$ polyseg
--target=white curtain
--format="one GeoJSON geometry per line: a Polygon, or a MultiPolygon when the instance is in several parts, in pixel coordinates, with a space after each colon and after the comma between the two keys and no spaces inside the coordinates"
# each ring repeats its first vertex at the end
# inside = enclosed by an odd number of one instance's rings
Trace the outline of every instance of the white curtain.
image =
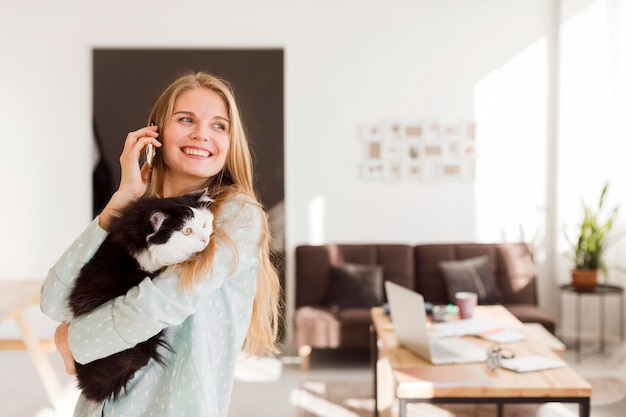
{"type": "MultiPolygon", "coordinates": [[[[594,0],[565,18],[561,26],[561,41],[558,128],[557,218],[566,227],[575,226],[582,217],[581,199],[592,205],[596,204],[602,187],[607,180],[610,184],[607,203],[610,207],[620,205],[622,213],[616,229],[626,231],[626,29],[625,0],[594,0]]],[[[626,265],[626,238],[607,253],[608,263],[626,265]]],[[[558,262],[558,282],[568,282],[571,259],[561,255],[558,262]]],[[[557,233],[559,253],[566,253],[569,247],[561,231],[557,233]]],[[[624,284],[624,274],[612,269],[609,275],[610,282],[624,284]]]]}

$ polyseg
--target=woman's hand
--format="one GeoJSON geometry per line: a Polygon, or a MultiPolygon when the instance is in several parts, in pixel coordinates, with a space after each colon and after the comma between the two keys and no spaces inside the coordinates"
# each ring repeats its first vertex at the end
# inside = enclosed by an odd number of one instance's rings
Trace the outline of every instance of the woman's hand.
{"type": "Polygon", "coordinates": [[[156,138],[158,137],[157,126],[148,126],[128,134],[124,146],[122,153],[119,159],[121,167],[121,178],[119,188],[113,195],[106,206],[101,213],[99,219],[99,224],[105,231],[108,227],[111,217],[115,215],[118,211],[129,203],[136,200],[145,193],[147,185],[150,168],[146,162],[140,169],[138,162],[142,152],[147,145],[151,144],[158,148],[162,145],[156,138]]]}
{"type": "Polygon", "coordinates": [[[72,375],[76,375],[75,361],[69,347],[68,338],[69,322],[64,322],[56,328],[54,337],[54,341],[58,351],[62,356],[67,374],[72,375]]]}

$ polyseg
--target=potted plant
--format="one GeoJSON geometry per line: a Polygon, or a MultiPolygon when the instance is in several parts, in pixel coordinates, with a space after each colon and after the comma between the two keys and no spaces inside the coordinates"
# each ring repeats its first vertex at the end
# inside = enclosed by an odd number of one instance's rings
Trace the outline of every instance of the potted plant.
{"type": "Polygon", "coordinates": [[[608,181],[602,189],[597,207],[593,208],[582,201],[584,213],[583,219],[578,229],[577,240],[573,242],[568,238],[574,249],[573,254],[575,266],[571,271],[572,279],[572,285],[579,291],[593,291],[598,284],[598,274],[601,270],[604,276],[608,278],[608,269],[603,257],[604,253],[610,245],[616,242],[619,236],[611,233],[618,214],[619,206],[615,206],[605,214],[605,199],[608,189],[608,181]]]}

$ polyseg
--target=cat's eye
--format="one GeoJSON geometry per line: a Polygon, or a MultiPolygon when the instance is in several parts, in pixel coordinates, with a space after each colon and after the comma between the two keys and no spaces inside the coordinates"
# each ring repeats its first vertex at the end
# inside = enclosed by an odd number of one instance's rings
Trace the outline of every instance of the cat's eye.
{"type": "Polygon", "coordinates": [[[182,234],[186,236],[189,236],[192,232],[192,228],[186,228],[182,230],[182,234]]]}

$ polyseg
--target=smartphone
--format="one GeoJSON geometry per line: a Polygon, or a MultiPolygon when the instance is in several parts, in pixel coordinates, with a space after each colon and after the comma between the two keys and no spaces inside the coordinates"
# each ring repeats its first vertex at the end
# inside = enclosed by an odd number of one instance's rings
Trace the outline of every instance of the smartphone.
{"type": "Polygon", "coordinates": [[[150,144],[148,144],[144,149],[144,153],[145,161],[149,163],[149,165],[152,165],[152,163],[154,155],[154,145],[150,144]]]}
{"type": "MultiPolygon", "coordinates": [[[[141,168],[146,161],[149,165],[152,166],[152,162],[155,154],[155,150],[154,145],[148,143],[142,152],[139,163],[141,168]]],[[[151,126],[155,124],[151,123],[151,126]]]]}

